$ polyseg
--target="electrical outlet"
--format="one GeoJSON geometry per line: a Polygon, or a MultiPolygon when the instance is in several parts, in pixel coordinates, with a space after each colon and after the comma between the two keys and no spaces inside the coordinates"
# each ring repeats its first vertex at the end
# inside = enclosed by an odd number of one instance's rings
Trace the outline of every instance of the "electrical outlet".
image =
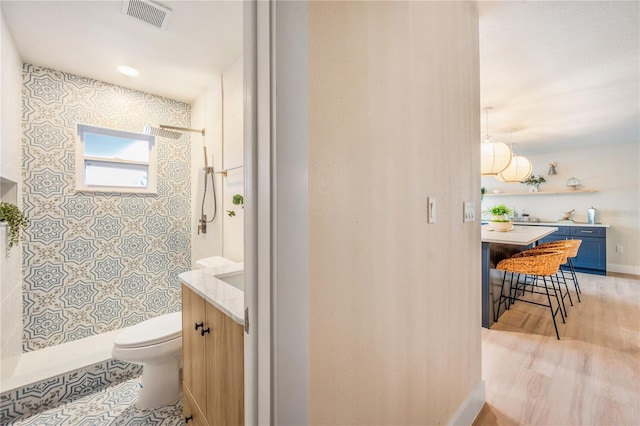
{"type": "Polygon", "coordinates": [[[475,221],[475,202],[464,202],[463,211],[463,222],[471,222],[475,221]]]}
{"type": "Polygon", "coordinates": [[[621,245],[616,245],[616,253],[623,253],[623,246],[621,245]]]}
{"type": "Polygon", "coordinates": [[[428,203],[427,214],[427,219],[428,223],[435,223],[436,221],[436,199],[433,197],[428,197],[427,199],[428,203]]]}

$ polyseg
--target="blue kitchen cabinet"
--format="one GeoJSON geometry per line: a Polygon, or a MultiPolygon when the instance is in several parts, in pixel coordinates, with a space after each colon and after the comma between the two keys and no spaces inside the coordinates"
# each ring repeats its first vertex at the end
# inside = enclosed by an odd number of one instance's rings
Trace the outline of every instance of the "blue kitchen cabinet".
{"type": "Polygon", "coordinates": [[[602,227],[567,227],[559,226],[556,232],[540,240],[540,243],[570,239],[580,239],[582,242],[578,252],[578,256],[572,261],[576,271],[600,275],[606,275],[606,228],[602,227]]]}

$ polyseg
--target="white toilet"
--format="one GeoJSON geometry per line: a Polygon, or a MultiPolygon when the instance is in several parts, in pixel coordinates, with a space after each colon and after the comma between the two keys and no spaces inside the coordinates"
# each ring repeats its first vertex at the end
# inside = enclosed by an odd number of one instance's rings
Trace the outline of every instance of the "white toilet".
{"type": "Polygon", "coordinates": [[[180,381],[182,338],[182,317],[181,312],[177,312],[159,316],[142,322],[124,330],[115,337],[112,356],[116,359],[143,365],[142,379],[137,404],[141,408],[154,408],[178,400],[181,396],[182,387],[180,381]]]}
{"type": "MultiPolygon", "coordinates": [[[[116,359],[143,365],[143,371],[137,405],[141,408],[155,408],[176,401],[181,397],[182,387],[180,382],[182,359],[182,318],[181,311],[169,314],[163,315],[142,322],[124,330],[115,336],[112,356],[116,359]]],[[[203,259],[196,262],[196,268],[201,269],[236,264],[225,258],[217,256],[203,259]]]]}

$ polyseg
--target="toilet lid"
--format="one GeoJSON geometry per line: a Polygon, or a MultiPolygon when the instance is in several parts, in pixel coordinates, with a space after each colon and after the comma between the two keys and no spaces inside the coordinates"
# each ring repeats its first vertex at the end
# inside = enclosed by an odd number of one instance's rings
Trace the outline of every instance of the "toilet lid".
{"type": "Polygon", "coordinates": [[[117,335],[114,340],[114,344],[121,347],[137,347],[153,345],[171,340],[180,337],[182,332],[182,316],[180,311],[174,313],[162,315],[142,322],[124,330],[117,335]]]}

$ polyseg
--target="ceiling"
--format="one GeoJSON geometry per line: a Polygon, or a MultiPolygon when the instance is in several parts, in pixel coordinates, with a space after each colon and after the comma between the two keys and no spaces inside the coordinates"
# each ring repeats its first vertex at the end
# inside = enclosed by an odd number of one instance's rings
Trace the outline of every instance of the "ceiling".
{"type": "MultiPolygon", "coordinates": [[[[640,142],[640,2],[580,1],[504,1],[502,2],[478,2],[480,35],[481,107],[493,106],[493,110],[489,112],[489,130],[493,139],[508,142],[512,140],[516,151],[523,154],[576,149],[589,145],[640,142]]],[[[485,116],[483,112],[482,131],[486,135],[485,116]]]]}
{"type": "MultiPolygon", "coordinates": [[[[494,107],[489,116],[489,131],[494,140],[513,141],[515,149],[521,154],[579,148],[587,145],[636,142],[640,141],[640,2],[582,1],[479,1],[480,25],[481,105],[494,107]]],[[[98,1],[2,1],[2,10],[23,61],[77,74],[190,103],[230,64],[242,54],[242,1],[159,1],[173,11],[166,32],[122,14],[122,0],[98,1]],[[130,65],[140,70],[140,77],[128,77],[116,72],[117,65],[130,65]]],[[[482,135],[487,133],[483,114],[482,135]]]]}
{"type": "Polygon", "coordinates": [[[196,99],[212,82],[215,75],[219,75],[242,54],[242,1],[158,1],[172,11],[165,31],[122,13],[123,0],[95,1],[90,0],[62,1],[2,1],[2,12],[23,62],[30,63],[76,74],[189,103],[196,99]],[[141,73],[136,77],[127,77],[116,70],[121,64],[136,68],[141,73]]]}

